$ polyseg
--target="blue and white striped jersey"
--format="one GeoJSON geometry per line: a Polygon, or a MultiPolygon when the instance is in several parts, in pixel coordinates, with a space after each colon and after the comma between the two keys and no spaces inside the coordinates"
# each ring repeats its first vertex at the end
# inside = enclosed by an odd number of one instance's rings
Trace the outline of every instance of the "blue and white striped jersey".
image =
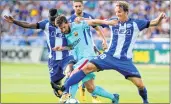
{"type": "Polygon", "coordinates": [[[67,41],[65,37],[61,32],[59,28],[52,25],[49,21],[50,20],[44,20],[39,22],[38,23],[38,28],[44,30],[44,32],[46,36],[46,38],[48,49],[49,54],[48,57],[53,59],[54,60],[60,60],[64,58],[69,55],[69,52],[67,50],[63,51],[53,51],[52,48],[56,46],[67,46],[67,41]]]}
{"type": "Polygon", "coordinates": [[[119,59],[131,59],[133,55],[132,51],[138,35],[139,35],[140,31],[144,29],[149,27],[149,25],[150,21],[146,20],[133,19],[129,18],[128,21],[127,21],[123,23],[119,22],[118,25],[113,26],[109,26],[109,27],[111,31],[111,38],[108,50],[106,50],[106,54],[107,53],[119,59]]]}

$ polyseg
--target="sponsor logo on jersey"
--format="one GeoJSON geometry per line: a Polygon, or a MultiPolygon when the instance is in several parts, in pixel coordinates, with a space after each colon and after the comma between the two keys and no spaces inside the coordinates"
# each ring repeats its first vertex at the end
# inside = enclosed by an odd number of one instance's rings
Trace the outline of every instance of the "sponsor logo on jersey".
{"type": "Polygon", "coordinates": [[[132,24],[127,24],[127,28],[133,27],[132,26],[132,24]]]}

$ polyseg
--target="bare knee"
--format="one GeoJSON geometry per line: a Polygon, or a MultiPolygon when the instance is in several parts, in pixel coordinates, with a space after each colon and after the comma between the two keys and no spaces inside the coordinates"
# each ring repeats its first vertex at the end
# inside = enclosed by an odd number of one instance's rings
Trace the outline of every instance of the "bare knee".
{"type": "Polygon", "coordinates": [[[90,93],[92,93],[94,91],[94,87],[93,86],[90,86],[86,87],[87,91],[90,93]]]}
{"type": "Polygon", "coordinates": [[[92,80],[90,80],[84,83],[85,86],[88,92],[91,93],[93,92],[95,88],[94,82],[93,78],[92,80]]]}
{"type": "Polygon", "coordinates": [[[91,73],[92,72],[97,71],[97,67],[93,64],[91,63],[89,63],[83,67],[83,70],[85,74],[91,73]]]}
{"type": "Polygon", "coordinates": [[[137,78],[133,77],[134,78],[129,78],[130,81],[134,83],[137,87],[139,89],[143,89],[144,87],[144,86],[143,82],[141,78],[137,78]]]}

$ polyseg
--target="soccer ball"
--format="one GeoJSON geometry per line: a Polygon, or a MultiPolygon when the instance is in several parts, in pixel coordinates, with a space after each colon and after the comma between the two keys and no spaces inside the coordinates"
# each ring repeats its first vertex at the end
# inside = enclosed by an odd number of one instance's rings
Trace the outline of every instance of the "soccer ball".
{"type": "Polygon", "coordinates": [[[74,104],[78,104],[79,102],[77,99],[71,98],[67,100],[66,100],[65,104],[70,104],[70,103],[74,104]]]}

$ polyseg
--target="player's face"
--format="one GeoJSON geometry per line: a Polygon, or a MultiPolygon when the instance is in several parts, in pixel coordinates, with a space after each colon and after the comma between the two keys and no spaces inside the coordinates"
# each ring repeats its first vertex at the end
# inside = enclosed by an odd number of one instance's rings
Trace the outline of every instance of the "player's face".
{"type": "Polygon", "coordinates": [[[81,14],[83,10],[83,4],[80,2],[75,2],[73,3],[73,7],[74,9],[76,14],[81,14]]]}
{"type": "Polygon", "coordinates": [[[62,23],[59,27],[62,33],[66,34],[70,33],[70,28],[69,23],[62,23]]]}
{"type": "Polygon", "coordinates": [[[118,6],[116,6],[115,9],[115,13],[118,18],[118,19],[122,21],[123,19],[124,21],[127,16],[128,15],[127,12],[124,11],[123,8],[122,8],[118,6]]]}

